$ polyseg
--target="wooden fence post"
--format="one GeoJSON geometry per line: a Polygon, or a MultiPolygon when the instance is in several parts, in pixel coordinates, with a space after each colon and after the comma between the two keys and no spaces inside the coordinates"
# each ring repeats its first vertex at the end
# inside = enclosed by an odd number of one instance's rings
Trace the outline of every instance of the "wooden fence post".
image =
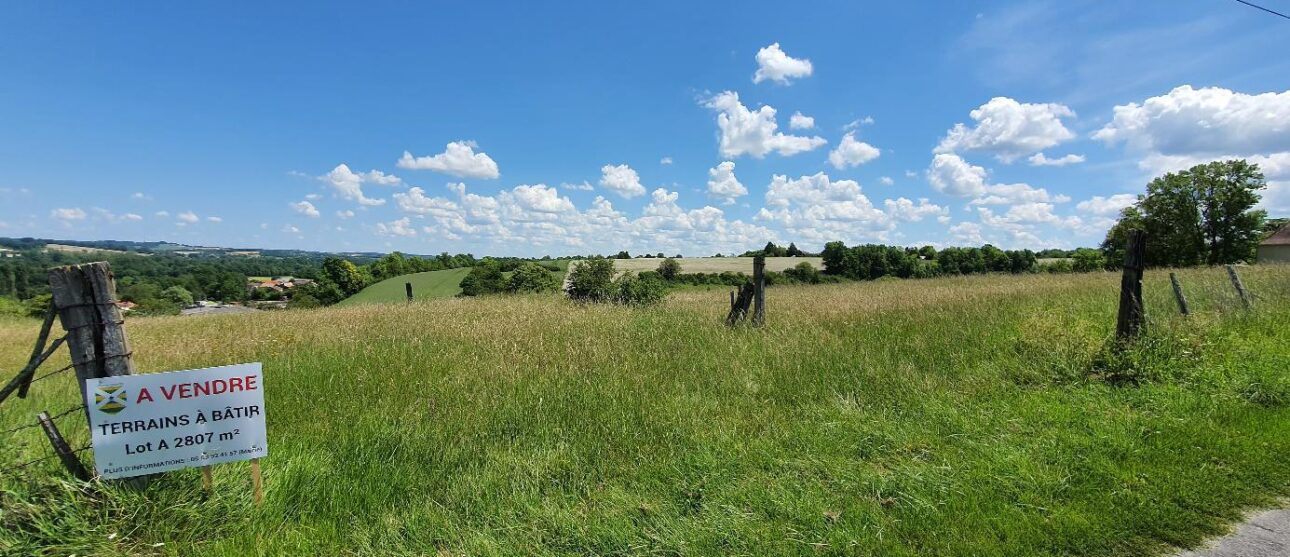
{"type": "Polygon", "coordinates": [[[1138,336],[1145,331],[1145,313],[1142,297],[1142,281],[1145,264],[1145,233],[1141,230],[1129,230],[1126,248],[1126,252],[1122,278],[1116,335],[1118,340],[1127,340],[1138,336]]]}
{"type": "Polygon", "coordinates": [[[1180,310],[1181,314],[1185,316],[1189,315],[1189,310],[1188,303],[1183,292],[1180,282],[1175,273],[1171,272],[1170,277],[1174,294],[1180,310]]]}
{"type": "Polygon", "coordinates": [[[727,316],[726,321],[727,325],[734,326],[746,317],[748,313],[754,297],[754,292],[755,288],[751,282],[747,282],[739,287],[737,296],[733,297],[731,308],[727,316]]]}
{"type": "Polygon", "coordinates": [[[1227,272],[1232,283],[1239,295],[1244,307],[1248,309],[1251,304],[1248,293],[1234,266],[1229,264],[1226,267],[1227,272]]]}
{"type": "Polygon", "coordinates": [[[53,449],[66,469],[77,479],[83,481],[89,481],[91,477],[84,467],[80,460],[64,439],[47,412],[38,413],[38,420],[53,449]]]}
{"type": "Polygon", "coordinates": [[[406,282],[405,285],[406,296],[407,302],[411,303],[414,299],[413,294],[413,288],[411,282],[406,282]]]}
{"type": "Polygon", "coordinates": [[[765,296],[764,292],[765,284],[765,256],[755,256],[753,264],[754,306],[752,319],[754,326],[760,326],[764,324],[765,318],[765,296]]]}
{"type": "MultiPolygon", "coordinates": [[[[67,332],[67,342],[78,380],[83,401],[86,401],[86,379],[130,375],[135,371],[130,346],[123,325],[122,315],[117,305],[114,278],[106,261],[60,267],[49,270],[49,279],[54,305],[63,327],[67,332]]],[[[87,404],[86,415],[88,421],[90,408],[87,404]]]]}

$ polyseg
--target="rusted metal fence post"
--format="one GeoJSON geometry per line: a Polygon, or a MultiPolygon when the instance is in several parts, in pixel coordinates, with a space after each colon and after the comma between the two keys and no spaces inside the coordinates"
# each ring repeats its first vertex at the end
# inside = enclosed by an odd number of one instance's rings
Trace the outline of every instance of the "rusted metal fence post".
{"type": "Polygon", "coordinates": [[[1145,265],[1145,232],[1134,229],[1128,233],[1117,322],[1116,337],[1120,340],[1128,340],[1136,337],[1145,332],[1145,313],[1142,297],[1142,281],[1145,265]]]}
{"type": "Polygon", "coordinates": [[[1180,310],[1181,314],[1185,316],[1189,315],[1189,307],[1183,291],[1180,282],[1175,273],[1171,272],[1170,277],[1174,294],[1180,310]]]}
{"type": "Polygon", "coordinates": [[[764,324],[765,318],[765,256],[755,256],[753,264],[754,305],[752,322],[754,326],[760,326],[764,324]]]}
{"type": "Polygon", "coordinates": [[[1248,293],[1234,266],[1229,264],[1230,265],[1226,265],[1226,270],[1233,285],[1239,295],[1243,305],[1247,310],[1251,305],[1248,293]]]}

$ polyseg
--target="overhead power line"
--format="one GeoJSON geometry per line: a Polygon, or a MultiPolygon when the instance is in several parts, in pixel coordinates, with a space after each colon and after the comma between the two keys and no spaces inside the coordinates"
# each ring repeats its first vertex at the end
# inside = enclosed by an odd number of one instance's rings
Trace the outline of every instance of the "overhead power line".
{"type": "Polygon", "coordinates": [[[1290,16],[1256,4],[1250,2],[1245,0],[1235,0],[1235,1],[1250,7],[1254,8],[1285,19],[1290,20],[1290,16]]]}

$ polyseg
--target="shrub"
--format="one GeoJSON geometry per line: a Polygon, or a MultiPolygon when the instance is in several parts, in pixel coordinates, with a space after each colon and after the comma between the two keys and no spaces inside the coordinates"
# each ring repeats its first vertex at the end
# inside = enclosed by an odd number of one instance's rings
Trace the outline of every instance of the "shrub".
{"type": "Polygon", "coordinates": [[[129,314],[142,316],[153,315],[176,315],[180,313],[180,306],[176,303],[170,300],[161,298],[147,298],[140,300],[135,300],[136,305],[129,314]]]}
{"type": "Polygon", "coordinates": [[[507,284],[499,263],[492,261],[487,261],[472,268],[465,278],[459,284],[462,290],[461,296],[477,296],[502,292],[506,290],[507,284]]]}
{"type": "Polygon", "coordinates": [[[1099,250],[1084,248],[1080,248],[1075,251],[1073,255],[1073,270],[1076,272],[1091,272],[1101,270],[1106,267],[1106,261],[1103,253],[1099,250]]]}
{"type": "Polygon", "coordinates": [[[19,316],[26,316],[27,314],[26,309],[23,303],[13,298],[5,296],[0,296],[0,315],[19,316]]]}
{"type": "Polygon", "coordinates": [[[672,258],[667,258],[658,265],[657,272],[664,280],[670,281],[676,278],[681,272],[681,266],[679,262],[672,258]]]}
{"type": "Polygon", "coordinates": [[[320,307],[322,306],[321,300],[307,293],[300,293],[292,297],[288,304],[288,309],[308,309],[320,307]]]}
{"type": "Polygon", "coordinates": [[[1075,271],[1070,259],[1061,259],[1050,263],[1041,264],[1039,268],[1040,270],[1051,274],[1070,273],[1075,271]]]}
{"type": "Polygon", "coordinates": [[[569,283],[568,294],[571,299],[590,302],[601,302],[610,301],[614,298],[613,279],[615,272],[613,259],[598,258],[583,261],[569,271],[569,283]]]}
{"type": "Polygon", "coordinates": [[[559,279],[544,267],[535,263],[524,263],[518,267],[509,279],[506,290],[513,293],[537,293],[557,290],[560,285],[559,279]]]}
{"type": "Polygon", "coordinates": [[[182,307],[190,306],[194,304],[194,298],[190,291],[181,286],[176,285],[165,289],[160,294],[161,298],[174,303],[182,307]]]}
{"type": "Polygon", "coordinates": [[[52,301],[52,294],[40,294],[30,299],[25,302],[26,315],[30,317],[43,317],[48,309],[52,301]]]}
{"type": "Polygon", "coordinates": [[[613,286],[615,293],[615,302],[623,305],[640,306],[648,306],[660,302],[666,295],[667,286],[663,281],[650,277],[643,278],[629,273],[621,276],[613,282],[613,286]]]}
{"type": "Polygon", "coordinates": [[[782,273],[791,279],[810,284],[815,284],[819,283],[819,271],[808,262],[802,262],[782,273]]]}

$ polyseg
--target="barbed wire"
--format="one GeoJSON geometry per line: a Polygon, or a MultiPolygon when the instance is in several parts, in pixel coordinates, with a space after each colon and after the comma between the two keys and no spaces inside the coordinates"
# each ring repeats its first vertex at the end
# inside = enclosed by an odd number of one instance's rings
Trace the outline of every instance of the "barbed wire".
{"type": "MultiPolygon", "coordinates": [[[[15,433],[23,430],[40,426],[40,421],[22,425],[6,430],[0,431],[0,435],[6,435],[15,433]]],[[[63,411],[49,417],[51,421],[60,418],[77,411],[85,408],[85,404],[78,404],[63,411]]]]}
{"type": "Polygon", "coordinates": [[[65,372],[74,368],[76,364],[72,363],[62,368],[44,374],[36,377],[31,380],[30,383],[35,383],[42,380],[50,377],[57,374],[65,372]]]}
{"type": "MultiPolygon", "coordinates": [[[[12,466],[0,468],[0,474],[11,477],[24,477],[25,473],[19,473],[27,468],[37,464],[59,458],[59,454],[52,454],[36,459],[25,462],[12,466]]],[[[71,454],[78,454],[91,448],[91,445],[86,445],[79,448],[71,450],[71,454]]]]}

